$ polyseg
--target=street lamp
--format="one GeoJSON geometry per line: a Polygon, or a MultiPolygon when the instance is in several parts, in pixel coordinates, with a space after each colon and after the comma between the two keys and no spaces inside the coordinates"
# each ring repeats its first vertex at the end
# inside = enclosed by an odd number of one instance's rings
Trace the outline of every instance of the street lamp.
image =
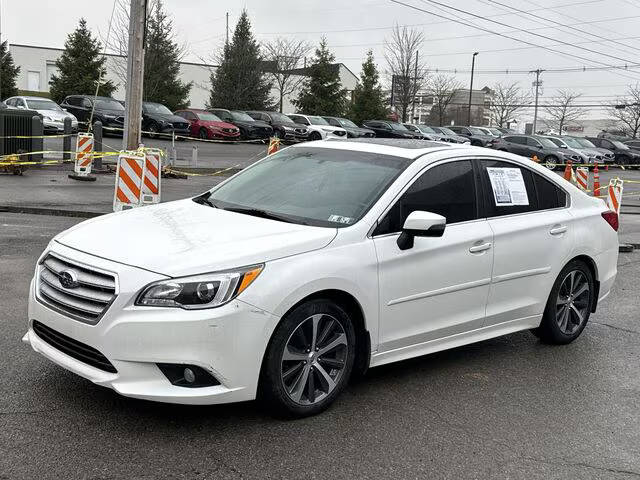
{"type": "Polygon", "coordinates": [[[471,123],[471,112],[472,100],[473,82],[474,76],[475,58],[478,54],[480,52],[474,52],[472,56],[472,59],[471,78],[469,95],[468,112],[468,120],[467,124],[470,125],[471,123]]]}

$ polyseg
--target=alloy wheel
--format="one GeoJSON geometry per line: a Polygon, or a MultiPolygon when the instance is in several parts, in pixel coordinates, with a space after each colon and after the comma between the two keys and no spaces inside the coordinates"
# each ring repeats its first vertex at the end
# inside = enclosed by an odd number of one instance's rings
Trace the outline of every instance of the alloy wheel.
{"type": "Polygon", "coordinates": [[[281,368],[281,380],[285,390],[290,399],[296,403],[303,405],[311,405],[320,402],[334,390],[341,380],[346,364],[348,349],[348,342],[346,333],[340,322],[330,314],[314,314],[302,321],[289,337],[282,355],[281,368]]]}
{"type": "Polygon", "coordinates": [[[572,335],[582,326],[587,317],[591,301],[591,295],[589,282],[584,273],[578,270],[573,270],[563,280],[558,291],[556,306],[556,321],[561,332],[567,335],[572,335]]]}
{"type": "Polygon", "coordinates": [[[545,160],[544,165],[547,169],[552,170],[552,171],[556,169],[557,165],[555,161],[555,159],[551,158],[545,160]]]}

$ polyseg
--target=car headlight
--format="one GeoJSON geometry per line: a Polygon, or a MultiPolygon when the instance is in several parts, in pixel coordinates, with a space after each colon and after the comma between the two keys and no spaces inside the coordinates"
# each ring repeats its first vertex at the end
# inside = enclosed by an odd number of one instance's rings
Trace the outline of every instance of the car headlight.
{"type": "Polygon", "coordinates": [[[53,121],[53,119],[51,117],[47,116],[43,116],[43,119],[47,121],[53,121]]]}
{"type": "Polygon", "coordinates": [[[192,310],[218,307],[231,301],[246,289],[259,276],[265,265],[255,265],[249,267],[221,272],[166,280],[155,282],[149,285],[141,292],[136,301],[136,305],[144,306],[175,307],[192,310]]]}
{"type": "Polygon", "coordinates": [[[294,131],[294,129],[295,128],[291,127],[284,125],[283,128],[285,131],[294,131]]]}

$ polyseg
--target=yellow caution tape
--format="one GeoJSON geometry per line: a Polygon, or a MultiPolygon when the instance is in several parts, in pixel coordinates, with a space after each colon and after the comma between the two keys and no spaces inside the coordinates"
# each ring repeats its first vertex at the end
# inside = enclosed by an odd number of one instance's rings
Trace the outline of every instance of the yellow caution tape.
{"type": "Polygon", "coordinates": [[[168,166],[163,168],[163,172],[179,174],[189,176],[216,176],[233,169],[240,167],[240,164],[238,164],[216,172],[204,174],[205,173],[195,173],[182,171],[174,169],[168,166]]]}

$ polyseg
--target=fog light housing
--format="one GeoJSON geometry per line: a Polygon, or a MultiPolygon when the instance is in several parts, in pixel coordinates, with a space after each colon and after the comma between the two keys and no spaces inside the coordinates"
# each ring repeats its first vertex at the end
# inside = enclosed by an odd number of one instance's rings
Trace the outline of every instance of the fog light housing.
{"type": "Polygon", "coordinates": [[[169,381],[176,386],[191,388],[199,388],[220,385],[220,383],[214,376],[204,369],[195,365],[183,364],[174,364],[158,363],[157,366],[169,381]]]}

